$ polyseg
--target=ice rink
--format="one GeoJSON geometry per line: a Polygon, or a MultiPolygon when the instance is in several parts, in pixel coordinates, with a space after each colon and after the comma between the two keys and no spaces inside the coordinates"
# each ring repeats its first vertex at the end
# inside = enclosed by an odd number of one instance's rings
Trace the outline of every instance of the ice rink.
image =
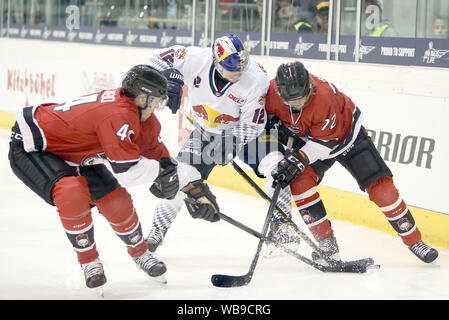
{"type": "MultiPolygon", "coordinates": [[[[138,270],[126,251],[125,246],[113,232],[103,217],[94,209],[95,238],[108,281],[104,288],[105,299],[118,300],[312,300],[356,299],[360,300],[449,299],[449,250],[438,248],[440,255],[435,264],[427,265],[418,260],[402,243],[399,238],[365,227],[337,220],[332,221],[340,247],[342,259],[346,260],[372,257],[382,268],[362,274],[323,273],[290,256],[271,258],[261,257],[250,285],[238,288],[215,288],[210,281],[211,275],[217,273],[244,275],[248,270],[257,246],[257,239],[223,221],[212,224],[201,220],[194,220],[184,208],[167,234],[165,242],[156,255],[167,264],[167,284],[163,285],[149,280],[143,272],[138,270]]],[[[95,292],[85,287],[82,273],[70,244],[63,230],[55,208],[48,205],[31,191],[12,174],[7,157],[9,136],[8,130],[0,129],[1,174],[0,179],[1,210],[0,217],[0,299],[41,300],[80,300],[101,299],[95,292]]],[[[222,212],[257,230],[261,230],[268,206],[262,199],[237,193],[212,186],[221,207],[222,212]]],[[[151,224],[154,208],[157,200],[148,190],[148,186],[129,189],[146,235],[151,224]]],[[[304,231],[308,232],[297,214],[294,220],[304,231]]]]}

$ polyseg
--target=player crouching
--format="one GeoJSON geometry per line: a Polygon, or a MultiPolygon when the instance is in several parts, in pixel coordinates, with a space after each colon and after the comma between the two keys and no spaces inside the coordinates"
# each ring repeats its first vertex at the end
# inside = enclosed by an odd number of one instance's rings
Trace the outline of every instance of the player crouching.
{"type": "Polygon", "coordinates": [[[20,180],[49,204],[56,207],[63,227],[83,270],[87,287],[96,288],[105,284],[107,280],[96,246],[91,208],[95,206],[106,219],[115,233],[125,244],[128,252],[138,267],[154,280],[163,277],[167,269],[165,264],[150,253],[142,232],[141,224],[130,195],[122,185],[129,187],[134,185],[152,183],[150,190],[158,198],[171,199],[178,192],[179,186],[176,162],[170,157],[167,149],[159,137],[161,126],[153,111],[166,105],[167,80],[161,73],[147,66],[139,65],[129,70],[122,82],[122,87],[86,95],[62,104],[44,104],[20,109],[17,113],[17,121],[12,129],[13,135],[10,144],[9,159],[12,170],[20,180]],[[116,177],[103,164],[107,159],[116,177]]]}

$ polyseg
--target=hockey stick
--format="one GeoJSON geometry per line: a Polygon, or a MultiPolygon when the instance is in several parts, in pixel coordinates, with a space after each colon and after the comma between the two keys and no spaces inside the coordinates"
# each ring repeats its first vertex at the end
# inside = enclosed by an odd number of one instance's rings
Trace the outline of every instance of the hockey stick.
{"type": "MultiPolygon", "coordinates": [[[[275,209],[276,209],[285,221],[290,224],[293,228],[309,246],[322,256],[323,256],[323,253],[318,247],[305,233],[301,231],[293,221],[291,221],[283,211],[283,210],[276,205],[275,209]]],[[[230,162],[234,168],[255,190],[262,198],[271,203],[271,198],[253,181],[235,161],[231,160],[230,162]]],[[[187,119],[201,134],[205,138],[210,141],[211,137],[208,132],[203,129],[184,108],[181,108],[181,111],[187,119]]]]}
{"type": "Polygon", "coordinates": [[[248,272],[244,275],[238,276],[230,275],[216,274],[212,275],[211,280],[213,285],[219,287],[237,287],[247,285],[251,280],[253,276],[264,242],[266,238],[270,224],[273,212],[281,189],[281,185],[279,183],[275,188],[272,200],[266,218],[264,222],[262,233],[257,248],[256,253],[253,259],[248,272]]]}
{"type": "MultiPolygon", "coordinates": [[[[322,271],[333,272],[366,272],[367,267],[374,267],[378,269],[379,265],[374,265],[374,260],[371,258],[349,261],[338,261],[327,257],[321,249],[285,214],[282,209],[275,205],[276,211],[280,214],[284,221],[290,225],[310,247],[330,265],[329,267],[318,264],[311,260],[287,248],[281,248],[287,253],[289,253],[295,256],[302,261],[315,267],[318,266],[323,266],[317,268],[322,271]]],[[[234,168],[255,190],[262,198],[271,203],[272,199],[253,181],[235,161],[231,160],[230,162],[234,168]]],[[[182,112],[187,119],[206,139],[210,140],[211,138],[209,134],[200,126],[186,110],[181,109],[182,112]]]]}
{"type": "MultiPolygon", "coordinates": [[[[319,247],[289,218],[287,216],[277,205],[276,209],[286,223],[290,225],[310,247],[320,255],[331,267],[319,268],[321,271],[332,272],[353,272],[357,273],[364,272],[370,267],[377,268],[380,266],[374,264],[374,260],[371,258],[367,258],[350,261],[338,261],[327,257],[319,247]]],[[[269,202],[273,201],[269,197],[244,171],[236,162],[231,162],[234,168],[255,190],[262,198],[269,202]]],[[[309,263],[298,256],[300,254],[286,248],[281,248],[286,252],[292,254],[301,260],[307,263],[309,263]]],[[[316,267],[317,264],[308,258],[302,257],[313,262],[312,266],[316,267]]]]}
{"type": "MultiPolygon", "coordinates": [[[[318,263],[302,255],[295,251],[288,248],[281,244],[279,248],[303,262],[310,265],[315,268],[323,272],[337,272],[360,273],[365,273],[368,268],[372,267],[373,261],[369,259],[364,259],[352,261],[344,262],[341,263],[337,261],[333,266],[326,266],[318,263]]],[[[218,214],[221,219],[246,232],[260,239],[264,238],[264,241],[268,243],[274,243],[271,239],[266,237],[261,233],[224,214],[220,212],[218,214]]]]}

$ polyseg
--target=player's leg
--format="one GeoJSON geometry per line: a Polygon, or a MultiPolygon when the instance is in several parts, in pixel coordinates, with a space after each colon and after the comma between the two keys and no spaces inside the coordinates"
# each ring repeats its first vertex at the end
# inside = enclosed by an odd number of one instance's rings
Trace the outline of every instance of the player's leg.
{"type": "Polygon", "coordinates": [[[57,156],[46,152],[36,152],[28,153],[24,151],[22,142],[20,140],[20,131],[17,126],[12,129],[18,139],[13,138],[10,144],[9,157],[11,168],[18,178],[50,205],[56,206],[64,229],[77,255],[79,261],[85,273],[87,287],[95,287],[103,285],[106,281],[102,265],[99,261],[95,243],[92,220],[90,210],[90,197],[87,182],[84,177],[77,176],[75,168],[69,166],[57,156]]]}
{"type": "Polygon", "coordinates": [[[369,195],[370,200],[374,202],[382,211],[390,224],[401,238],[403,242],[418,258],[427,263],[434,261],[438,257],[438,252],[423,242],[421,236],[419,229],[411,213],[394,184],[391,171],[386,164],[378,152],[370,138],[363,127],[362,128],[352,148],[348,153],[339,156],[338,160],[353,176],[357,181],[361,190],[366,191],[369,195]]]}
{"type": "Polygon", "coordinates": [[[152,256],[143,237],[141,224],[130,195],[125,188],[121,187],[116,179],[108,169],[103,165],[94,165],[96,166],[80,167],[80,174],[87,178],[92,202],[106,219],[117,236],[125,243],[128,253],[133,259],[137,266],[152,277],[158,277],[162,275],[166,272],[166,265],[152,256]]]}
{"type": "Polygon", "coordinates": [[[290,185],[293,198],[303,220],[313,236],[318,243],[321,250],[325,252],[327,256],[333,259],[339,260],[339,248],[324,205],[317,188],[323,176],[325,171],[331,167],[334,161],[328,160],[326,161],[318,161],[305,168],[304,172],[297,177],[290,185]]]}
{"type": "Polygon", "coordinates": [[[145,238],[150,251],[153,252],[162,244],[168,230],[176,218],[185,202],[186,194],[183,192],[191,189],[193,182],[202,184],[202,181],[206,179],[215,166],[212,160],[208,158],[203,151],[208,146],[209,142],[204,140],[199,132],[195,130],[191,134],[189,138],[181,149],[176,159],[178,162],[178,172],[180,183],[180,190],[174,199],[170,200],[166,199],[159,200],[155,210],[152,226],[148,234],[145,238]]]}

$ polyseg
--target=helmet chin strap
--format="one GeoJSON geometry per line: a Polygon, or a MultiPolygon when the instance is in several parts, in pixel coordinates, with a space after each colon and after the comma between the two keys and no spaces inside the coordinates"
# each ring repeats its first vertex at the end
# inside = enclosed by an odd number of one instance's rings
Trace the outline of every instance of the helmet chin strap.
{"type": "Polygon", "coordinates": [[[299,120],[301,117],[303,110],[303,106],[299,111],[294,109],[289,105],[288,106],[290,111],[291,121],[292,123],[296,125],[296,124],[299,120]],[[298,115],[296,121],[293,119],[293,113],[297,114],[298,115]]]}

